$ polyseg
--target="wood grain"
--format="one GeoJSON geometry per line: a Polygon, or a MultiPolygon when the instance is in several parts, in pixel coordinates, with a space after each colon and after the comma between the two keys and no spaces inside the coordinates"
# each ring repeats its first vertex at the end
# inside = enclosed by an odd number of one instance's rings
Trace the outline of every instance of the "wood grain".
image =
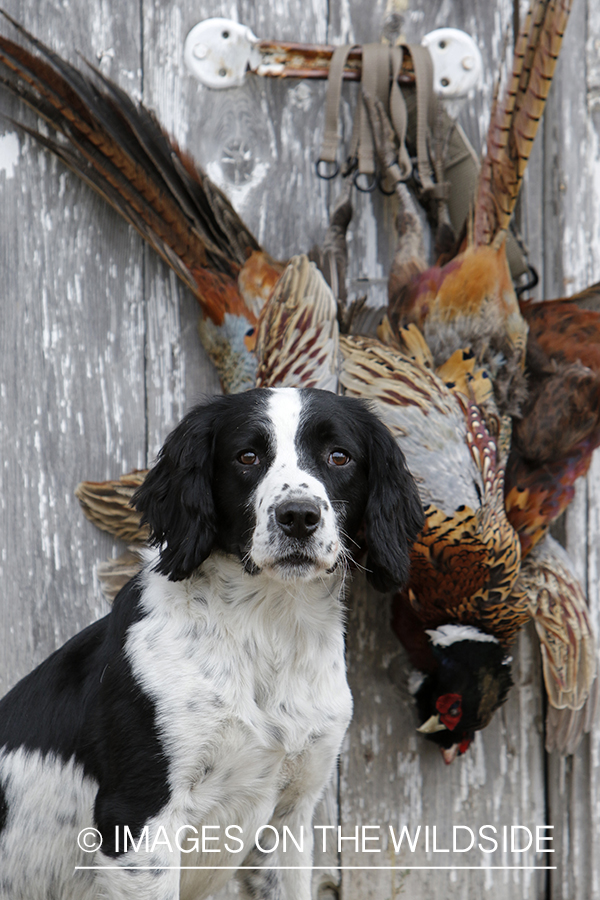
{"type": "MultiPolygon", "coordinates": [[[[381,855],[368,857],[350,841],[343,843],[342,864],[396,866],[396,871],[343,871],[343,897],[375,899],[400,896],[462,898],[487,890],[493,898],[542,897],[545,872],[495,872],[489,866],[544,864],[532,854],[504,854],[500,851],[489,855],[477,851],[452,853],[453,826],[466,826],[476,833],[483,824],[493,824],[501,835],[503,826],[520,825],[531,828],[544,823],[544,770],[542,742],[543,719],[539,682],[539,655],[532,634],[522,633],[514,650],[513,675],[515,686],[508,701],[485,731],[478,734],[467,755],[446,768],[438,749],[418,736],[408,685],[409,668],[401,646],[389,627],[389,605],[357,578],[348,623],[348,663],[355,710],[342,758],[341,823],[344,836],[354,835],[356,826],[379,826],[367,834],[381,836],[381,842],[366,845],[381,848],[381,855]],[[414,840],[418,826],[422,830],[414,853],[406,845],[396,855],[389,829],[391,825],[397,838],[405,825],[414,840]],[[419,871],[408,867],[483,866],[482,871],[419,871]],[[429,826],[429,853],[425,848],[425,826],[429,826]],[[433,850],[433,825],[436,829],[438,853],[433,850]]],[[[467,847],[469,832],[459,829],[457,847],[467,847]]]]}
{"type": "MultiPolygon", "coordinates": [[[[599,210],[600,192],[600,122],[598,103],[598,44],[600,22],[596,3],[590,2],[574,5],[553,87],[544,143],[544,287],[546,297],[567,295],[600,278],[599,210]]],[[[550,900],[600,898],[600,875],[597,862],[600,851],[600,794],[598,788],[600,772],[600,728],[597,722],[594,730],[582,743],[575,755],[564,759],[553,753],[548,762],[548,801],[550,814],[556,827],[557,871],[551,878],[550,900]]],[[[587,478],[579,482],[576,498],[566,517],[567,547],[579,576],[586,587],[596,633],[600,634],[599,557],[600,465],[597,454],[587,478]]]]}
{"type": "MultiPolygon", "coordinates": [[[[2,119],[0,259],[3,290],[2,327],[0,331],[0,418],[1,564],[0,691],[4,691],[75,632],[107,611],[94,580],[94,564],[111,553],[112,543],[82,519],[72,490],[80,479],[93,472],[100,478],[125,471],[145,461],[144,448],[139,439],[145,428],[143,317],[141,286],[141,241],[77,180],[7,121],[2,119]],[[17,148],[14,156],[5,155],[10,147],[17,148]]],[[[75,46],[130,91],[139,87],[139,45],[124,24],[137,7],[127,0],[108,16],[105,4],[90,2],[69,12],[43,0],[27,4],[7,3],[9,11],[72,60],[75,46]]],[[[33,118],[3,93],[0,97],[1,111],[33,124],[33,118]]]]}

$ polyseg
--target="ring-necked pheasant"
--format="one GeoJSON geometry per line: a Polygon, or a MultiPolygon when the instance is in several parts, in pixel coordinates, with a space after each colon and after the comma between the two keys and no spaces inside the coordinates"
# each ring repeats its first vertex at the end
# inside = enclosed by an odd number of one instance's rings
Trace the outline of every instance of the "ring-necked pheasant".
{"type": "Polygon", "coordinates": [[[344,360],[340,379],[347,393],[369,399],[398,440],[421,493],[426,518],[425,527],[412,548],[410,580],[405,590],[395,598],[393,625],[414,666],[426,676],[416,696],[421,731],[441,745],[447,763],[459,748],[463,753],[476,730],[486,726],[496,708],[505,700],[511,681],[507,657],[508,646],[529,615],[523,592],[515,590],[521,562],[520,542],[506,515],[504,504],[504,471],[510,439],[510,419],[494,413],[490,379],[473,378],[474,355],[464,354],[436,372],[425,364],[372,340],[346,337],[341,340],[344,360]],[[456,386],[462,368],[464,393],[456,386]]]}
{"type": "Polygon", "coordinates": [[[528,553],[545,534],[552,522],[562,514],[573,498],[575,480],[588,471],[593,452],[600,444],[600,313],[596,307],[600,289],[597,284],[570,298],[538,303],[521,303],[522,312],[529,326],[527,357],[528,395],[522,410],[522,417],[515,423],[513,444],[507,470],[506,501],[509,519],[519,532],[524,552],[528,553]]]}
{"type": "Polygon", "coordinates": [[[511,74],[504,92],[495,96],[487,138],[487,151],[481,168],[472,214],[467,220],[467,235],[459,244],[459,252],[448,261],[428,268],[423,260],[415,260],[414,248],[407,257],[404,237],[403,217],[411,218],[400,197],[400,244],[389,277],[389,314],[393,325],[414,323],[420,328],[431,351],[436,365],[442,365],[457,349],[470,348],[479,363],[486,367],[493,379],[496,398],[501,412],[517,413],[525,392],[523,373],[526,348],[527,326],[521,314],[506,261],[505,242],[507,230],[551,82],[570,8],[570,0],[535,0],[517,37],[511,74]]]}

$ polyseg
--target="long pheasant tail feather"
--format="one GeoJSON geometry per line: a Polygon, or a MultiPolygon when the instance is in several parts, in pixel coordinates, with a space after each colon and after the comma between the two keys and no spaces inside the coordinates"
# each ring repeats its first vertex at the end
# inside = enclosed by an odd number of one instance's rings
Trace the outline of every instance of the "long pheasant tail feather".
{"type": "Polygon", "coordinates": [[[68,140],[67,144],[48,138],[31,129],[25,129],[59,157],[133,225],[194,292],[210,317],[224,313],[206,303],[194,272],[205,268],[218,273],[231,282],[232,294],[237,293],[237,276],[247,257],[261,248],[225,196],[166,135],[153,114],[139,103],[135,103],[119,88],[94,69],[96,82],[62,59],[2,11],[36,53],[0,35],[0,60],[5,72],[2,82],[68,140]]]}
{"type": "Polygon", "coordinates": [[[513,211],[551,84],[571,6],[572,0],[535,0],[519,33],[515,46],[512,73],[502,98],[495,101],[488,133],[487,150],[480,176],[476,202],[473,234],[475,245],[489,244],[506,229],[513,211]]]}
{"type": "MultiPolygon", "coordinates": [[[[129,150],[128,129],[126,122],[113,115],[112,128],[107,123],[109,108],[94,85],[72,67],[49,52],[52,66],[10,41],[0,37],[0,59],[24,89],[23,81],[29,89],[19,91],[20,96],[55,129],[67,137],[76,153],[70,153],[70,166],[89,183],[101,187],[104,182],[113,190],[113,196],[119,203],[119,209],[130,224],[137,224],[136,219],[140,215],[161,243],[166,243],[183,261],[207,259],[202,241],[194,241],[189,224],[180,229],[181,211],[175,208],[158,173],[149,174],[149,160],[138,152],[137,160],[129,150]],[[120,135],[115,138],[116,127],[120,126],[120,135]]],[[[45,141],[46,146],[56,152],[59,148],[51,141],[45,141]]],[[[7,87],[14,87],[10,78],[3,81],[7,87]]],[[[66,162],[66,155],[58,153],[66,162]]]]}
{"type": "Polygon", "coordinates": [[[140,104],[135,104],[128,95],[95,67],[87,63],[105,89],[100,96],[109,102],[116,119],[130,130],[132,151],[142,148],[179,207],[189,218],[197,235],[207,246],[208,261],[213,268],[224,273],[230,272],[232,260],[241,267],[252,252],[261,250],[259,244],[235,211],[225,195],[175,142],[166,135],[154,113],[140,104]]]}

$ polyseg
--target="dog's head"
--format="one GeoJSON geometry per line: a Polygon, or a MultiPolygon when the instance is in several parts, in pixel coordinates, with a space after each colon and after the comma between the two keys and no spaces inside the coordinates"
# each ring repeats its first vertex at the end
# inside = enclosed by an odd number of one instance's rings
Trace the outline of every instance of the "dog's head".
{"type": "Polygon", "coordinates": [[[259,389],[217,398],[192,410],[169,436],[156,462],[134,500],[161,551],[157,569],[175,582],[190,576],[215,548],[239,556],[248,572],[264,571],[275,578],[308,580],[335,568],[353,554],[354,539],[363,522],[369,553],[366,566],[370,582],[381,591],[403,584],[408,576],[410,546],[423,525],[423,513],[417,491],[401,452],[386,427],[360,401],[317,390],[259,389]]]}

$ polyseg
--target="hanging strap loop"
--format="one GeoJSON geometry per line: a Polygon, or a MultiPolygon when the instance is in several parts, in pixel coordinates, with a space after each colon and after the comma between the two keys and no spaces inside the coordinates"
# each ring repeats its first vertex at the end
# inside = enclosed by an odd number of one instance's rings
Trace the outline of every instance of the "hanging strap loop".
{"type": "Polygon", "coordinates": [[[343,45],[334,50],[330,65],[325,110],[325,130],[319,158],[316,164],[317,175],[322,178],[329,179],[335,177],[339,171],[339,165],[337,161],[337,152],[339,140],[339,131],[341,90],[345,66],[350,52],[355,45],[343,45]],[[335,164],[335,170],[332,174],[325,171],[323,167],[323,163],[335,164]]]}
{"type": "Polygon", "coordinates": [[[420,195],[441,205],[447,201],[448,187],[439,179],[444,169],[435,163],[435,175],[430,156],[435,119],[435,99],[433,89],[433,65],[429,50],[418,45],[394,46],[371,43],[362,46],[362,82],[355,113],[347,160],[340,168],[337,160],[340,135],[340,109],[342,81],[349,53],[357,45],[346,45],[335,49],[331,60],[325,109],[325,130],[320,154],[316,165],[319,178],[332,179],[341,171],[344,177],[351,175],[358,190],[369,192],[379,185],[384,194],[392,194],[397,184],[413,176],[420,195]],[[405,100],[398,79],[405,52],[410,55],[415,75],[416,89],[416,123],[415,127],[416,163],[414,167],[406,145],[408,116],[405,100]],[[383,110],[392,136],[384,155],[375,145],[372,118],[373,101],[383,110]],[[371,105],[371,113],[365,100],[368,95],[371,105]]]}
{"type": "Polygon", "coordinates": [[[408,45],[407,49],[411,57],[415,74],[416,88],[416,137],[417,163],[422,190],[425,193],[433,190],[435,186],[432,169],[429,158],[428,135],[432,127],[434,98],[433,87],[433,64],[431,56],[427,49],[419,45],[408,45]]]}

